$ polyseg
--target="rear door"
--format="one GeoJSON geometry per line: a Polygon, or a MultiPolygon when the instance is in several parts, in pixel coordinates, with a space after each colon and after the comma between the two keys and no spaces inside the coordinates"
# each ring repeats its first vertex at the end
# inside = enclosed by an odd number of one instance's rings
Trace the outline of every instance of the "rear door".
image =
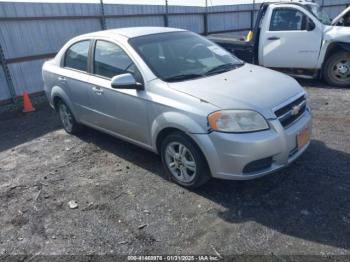
{"type": "Polygon", "coordinates": [[[312,18],[304,8],[290,5],[288,6],[271,5],[267,12],[262,27],[259,48],[259,58],[260,64],[266,67],[279,68],[316,68],[318,60],[323,34],[322,25],[317,20],[312,18]]]}
{"type": "Polygon", "coordinates": [[[73,110],[77,119],[82,122],[88,122],[91,115],[91,106],[89,96],[89,90],[90,86],[87,82],[89,78],[88,71],[88,61],[89,53],[91,42],[90,40],[82,40],[71,45],[67,50],[64,57],[64,61],[62,61],[62,66],[64,67],[60,70],[61,74],[57,77],[60,83],[64,87],[73,106],[73,110]]]}

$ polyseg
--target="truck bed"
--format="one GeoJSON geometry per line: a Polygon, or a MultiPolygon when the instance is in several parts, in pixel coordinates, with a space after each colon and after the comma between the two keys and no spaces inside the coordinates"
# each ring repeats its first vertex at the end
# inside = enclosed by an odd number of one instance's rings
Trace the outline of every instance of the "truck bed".
{"type": "Polygon", "coordinates": [[[246,42],[243,36],[236,36],[225,34],[217,34],[215,35],[209,35],[207,38],[221,46],[242,60],[247,62],[249,63],[253,63],[253,46],[252,42],[246,42]]]}

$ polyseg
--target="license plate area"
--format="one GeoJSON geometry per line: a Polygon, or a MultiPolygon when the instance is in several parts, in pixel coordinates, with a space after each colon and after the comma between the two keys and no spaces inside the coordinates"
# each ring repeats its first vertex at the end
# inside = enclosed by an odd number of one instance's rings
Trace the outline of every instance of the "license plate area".
{"type": "Polygon", "coordinates": [[[311,133],[309,128],[304,128],[297,136],[297,145],[299,150],[303,149],[309,142],[311,137],[311,133]]]}

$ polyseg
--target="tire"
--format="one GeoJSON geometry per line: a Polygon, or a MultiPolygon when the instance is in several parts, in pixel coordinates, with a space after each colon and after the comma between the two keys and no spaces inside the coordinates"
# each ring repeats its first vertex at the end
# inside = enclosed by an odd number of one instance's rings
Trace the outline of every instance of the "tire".
{"type": "Polygon", "coordinates": [[[164,138],[161,144],[161,150],[160,150],[162,162],[165,169],[171,180],[184,187],[192,189],[198,188],[208,182],[211,176],[207,162],[203,154],[199,148],[191,138],[181,132],[174,132],[164,138]]]}
{"type": "Polygon", "coordinates": [[[61,122],[65,131],[70,134],[76,134],[80,132],[81,130],[81,125],[78,124],[73,114],[68,106],[62,100],[57,103],[57,111],[61,122]]]}
{"type": "Polygon", "coordinates": [[[326,82],[331,86],[344,87],[350,88],[350,52],[341,51],[333,54],[327,59],[323,67],[323,76],[326,82]]]}

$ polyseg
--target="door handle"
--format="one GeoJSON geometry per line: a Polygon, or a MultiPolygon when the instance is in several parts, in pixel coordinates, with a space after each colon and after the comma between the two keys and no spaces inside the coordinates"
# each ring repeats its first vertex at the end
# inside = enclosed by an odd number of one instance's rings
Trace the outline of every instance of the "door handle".
{"type": "Polygon", "coordinates": [[[58,76],[58,80],[61,81],[66,81],[66,78],[63,76],[58,76]]]}
{"type": "Polygon", "coordinates": [[[94,87],[96,86],[92,87],[93,92],[94,92],[98,95],[102,95],[103,93],[103,89],[99,87],[94,87]]]}
{"type": "Polygon", "coordinates": [[[272,36],[274,37],[270,37],[266,40],[276,41],[274,40],[280,40],[280,37],[272,36]]]}

